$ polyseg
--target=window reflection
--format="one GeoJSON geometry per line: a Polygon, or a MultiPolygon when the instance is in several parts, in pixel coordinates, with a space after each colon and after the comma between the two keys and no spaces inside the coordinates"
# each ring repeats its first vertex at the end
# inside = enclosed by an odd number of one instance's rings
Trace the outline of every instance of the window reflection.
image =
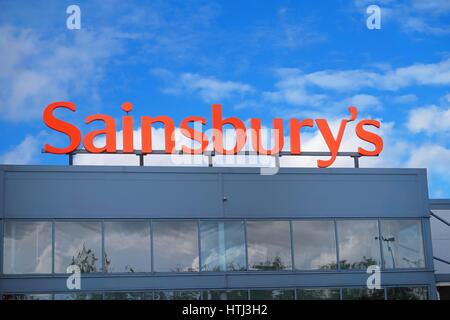
{"type": "Polygon", "coordinates": [[[425,266],[421,225],[420,220],[381,220],[381,239],[383,247],[383,256],[386,269],[387,268],[422,268],[425,266]]]}
{"type": "Polygon", "coordinates": [[[373,289],[373,290],[366,288],[344,288],[342,291],[343,296],[343,300],[384,300],[384,290],[382,289],[373,289]]]}
{"type": "Polygon", "coordinates": [[[100,222],[55,222],[55,272],[60,273],[67,273],[67,268],[71,265],[77,265],[80,269],[82,273],[101,272],[101,226],[100,222]]]}
{"type": "Polygon", "coordinates": [[[245,258],[245,244],[244,221],[202,221],[200,225],[201,251],[201,267],[202,271],[234,271],[245,270],[246,265],[245,258]]]}
{"type": "Polygon", "coordinates": [[[340,290],[338,289],[321,288],[319,289],[298,289],[297,292],[297,299],[300,300],[339,300],[340,298],[340,290]]]}
{"type": "Polygon", "coordinates": [[[106,272],[147,272],[151,271],[150,252],[150,221],[134,221],[132,222],[104,222],[105,234],[105,268],[106,272]]]}
{"type": "Polygon", "coordinates": [[[305,270],[316,269],[337,269],[336,247],[334,223],[333,221],[304,221],[293,221],[294,260],[295,269],[305,270]]]}
{"type": "Polygon", "coordinates": [[[251,290],[250,293],[250,300],[293,300],[294,298],[294,290],[284,289],[275,289],[271,290],[251,290]]]}
{"type": "Polygon", "coordinates": [[[52,295],[50,294],[5,294],[2,296],[2,300],[52,300],[52,295]]]}
{"type": "Polygon", "coordinates": [[[201,296],[199,291],[159,291],[154,293],[154,299],[157,300],[200,300],[201,296]]]}
{"type": "Polygon", "coordinates": [[[155,271],[166,272],[170,272],[199,271],[198,229],[196,221],[156,221],[152,223],[153,233],[154,265],[155,271]]]}
{"type": "Polygon", "coordinates": [[[103,297],[102,293],[57,293],[59,294],[54,294],[54,300],[101,300],[104,298],[103,297]]]}
{"type": "Polygon", "coordinates": [[[427,300],[428,298],[428,291],[426,287],[398,287],[394,288],[387,288],[387,296],[388,300],[427,300]]]}
{"type": "Polygon", "coordinates": [[[292,269],[290,230],[289,221],[247,221],[248,258],[249,270],[277,270],[292,269]]]}
{"type": "Polygon", "coordinates": [[[246,290],[209,290],[207,291],[203,291],[202,294],[202,299],[205,300],[247,300],[248,298],[248,291],[246,290]]]}
{"type": "Polygon", "coordinates": [[[340,265],[341,269],[367,269],[368,266],[373,265],[380,265],[380,251],[377,220],[366,220],[364,221],[358,220],[337,221],[339,247],[340,265]]]}
{"type": "Polygon", "coordinates": [[[4,246],[3,273],[8,274],[41,273],[52,273],[52,226],[51,222],[26,222],[10,221],[5,223],[4,246]]]}
{"type": "Polygon", "coordinates": [[[105,292],[103,296],[103,300],[149,300],[148,297],[150,294],[150,301],[151,299],[151,293],[135,292],[105,292]]]}

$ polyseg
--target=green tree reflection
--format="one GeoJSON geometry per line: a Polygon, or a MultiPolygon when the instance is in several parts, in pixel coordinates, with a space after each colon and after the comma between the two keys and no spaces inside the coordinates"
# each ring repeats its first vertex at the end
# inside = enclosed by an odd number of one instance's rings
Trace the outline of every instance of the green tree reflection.
{"type": "Polygon", "coordinates": [[[72,261],[70,265],[75,265],[79,267],[82,274],[83,273],[97,272],[97,267],[96,263],[98,260],[95,255],[94,251],[91,249],[87,249],[84,243],[81,251],[79,251],[77,255],[72,257],[72,261]]]}
{"type": "Polygon", "coordinates": [[[260,262],[257,264],[253,264],[252,268],[260,271],[277,270],[283,270],[287,268],[283,263],[281,257],[277,256],[275,256],[272,260],[268,259],[264,262],[260,262]]]}

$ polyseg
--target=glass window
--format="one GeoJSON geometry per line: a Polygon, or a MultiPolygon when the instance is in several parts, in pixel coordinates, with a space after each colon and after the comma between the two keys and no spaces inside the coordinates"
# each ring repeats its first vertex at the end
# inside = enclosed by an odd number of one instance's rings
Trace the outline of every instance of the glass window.
{"type": "Polygon", "coordinates": [[[30,222],[8,221],[5,222],[3,272],[7,274],[42,273],[52,273],[52,222],[30,222]]]}
{"type": "Polygon", "coordinates": [[[248,258],[249,270],[277,270],[292,269],[290,226],[288,221],[247,221],[248,258]]]}
{"type": "Polygon", "coordinates": [[[209,290],[207,291],[203,291],[202,295],[204,300],[247,300],[248,298],[248,291],[246,290],[228,290],[230,291],[224,290],[209,290]]]}
{"type": "Polygon", "coordinates": [[[394,288],[387,288],[387,296],[388,300],[427,300],[428,298],[428,291],[426,287],[398,287],[394,288]]]}
{"type": "Polygon", "coordinates": [[[340,266],[343,269],[367,269],[368,266],[373,265],[380,265],[380,253],[378,225],[376,220],[346,220],[337,222],[340,266]]]}
{"type": "Polygon", "coordinates": [[[200,300],[201,296],[199,291],[160,291],[154,293],[154,299],[157,300],[200,300]]]}
{"type": "Polygon", "coordinates": [[[300,300],[340,300],[340,290],[338,289],[322,288],[318,289],[297,289],[297,299],[300,300]]]}
{"type": "Polygon", "coordinates": [[[67,273],[67,268],[71,265],[77,265],[80,269],[82,273],[97,272],[101,272],[101,250],[101,226],[100,222],[55,222],[55,273],[67,273]]]}
{"type": "Polygon", "coordinates": [[[202,221],[200,225],[201,251],[201,271],[238,271],[245,270],[246,266],[245,253],[245,242],[244,221],[202,221]]]}
{"type": "Polygon", "coordinates": [[[196,221],[156,221],[152,223],[153,232],[154,266],[154,271],[165,272],[174,272],[199,271],[198,225],[196,221]]]}
{"type": "Polygon", "coordinates": [[[294,262],[295,268],[300,270],[323,269],[337,269],[336,244],[334,222],[332,221],[308,221],[293,221],[294,262]]]}
{"type": "Polygon", "coordinates": [[[52,300],[52,295],[50,294],[4,294],[2,298],[4,300],[52,300]]]}
{"type": "Polygon", "coordinates": [[[422,268],[425,266],[421,225],[420,220],[381,220],[381,238],[383,249],[383,256],[386,269],[387,268],[422,268]]]}
{"type": "Polygon", "coordinates": [[[102,293],[57,293],[59,294],[54,294],[54,300],[102,300],[102,293]]]}
{"type": "Polygon", "coordinates": [[[384,289],[379,289],[357,288],[344,288],[342,291],[344,301],[345,300],[384,300],[384,289]]]}
{"type": "Polygon", "coordinates": [[[250,300],[293,300],[294,298],[294,290],[284,289],[276,289],[272,290],[251,290],[250,293],[250,300]]]}
{"type": "Polygon", "coordinates": [[[151,249],[150,230],[150,221],[134,221],[132,222],[123,221],[119,222],[104,222],[105,234],[105,266],[106,272],[151,272],[151,261],[150,253],[151,249]]]}
{"type": "Polygon", "coordinates": [[[147,294],[148,293],[138,292],[105,292],[103,296],[103,300],[144,300],[147,294]]]}

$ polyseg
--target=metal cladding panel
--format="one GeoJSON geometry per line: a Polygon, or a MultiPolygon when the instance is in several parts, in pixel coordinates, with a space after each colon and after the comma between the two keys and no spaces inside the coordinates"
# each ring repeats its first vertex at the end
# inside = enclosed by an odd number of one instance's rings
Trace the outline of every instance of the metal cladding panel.
{"type": "Polygon", "coordinates": [[[4,198],[2,209],[4,218],[205,218],[258,218],[347,217],[429,217],[426,170],[416,169],[283,169],[276,175],[262,176],[257,168],[127,167],[93,167],[25,166],[0,166],[3,178],[4,198]]]}
{"type": "Polygon", "coordinates": [[[7,172],[5,179],[5,218],[139,218],[156,217],[169,218],[183,215],[191,217],[203,217],[218,216],[220,207],[219,190],[217,175],[211,174],[202,174],[178,173],[180,174],[117,172],[7,172]]]}
{"type": "Polygon", "coordinates": [[[371,174],[358,173],[357,169],[352,173],[339,174],[339,171],[322,174],[312,171],[308,173],[295,175],[281,174],[270,176],[259,176],[246,174],[240,175],[224,175],[224,193],[227,200],[224,207],[224,216],[253,218],[266,217],[429,217],[427,206],[428,196],[426,190],[426,178],[416,174],[407,175],[382,173],[377,174],[375,169],[371,174]]]}
{"type": "MultiPolygon", "coordinates": [[[[113,275],[103,276],[90,275],[83,278],[82,291],[119,290],[124,287],[127,291],[163,290],[174,290],[181,289],[186,290],[213,289],[280,288],[313,287],[365,287],[368,275],[364,272],[348,272],[339,274],[331,272],[317,273],[261,273],[216,274],[201,274],[195,273],[191,274],[159,275],[125,275],[117,276],[113,275]]],[[[39,292],[67,292],[66,282],[67,277],[52,277],[29,278],[17,277],[7,277],[2,279],[4,292],[28,293],[39,292]]],[[[412,273],[408,272],[384,272],[381,282],[383,287],[394,284],[402,286],[421,286],[434,283],[434,273],[421,271],[412,273]]]]}

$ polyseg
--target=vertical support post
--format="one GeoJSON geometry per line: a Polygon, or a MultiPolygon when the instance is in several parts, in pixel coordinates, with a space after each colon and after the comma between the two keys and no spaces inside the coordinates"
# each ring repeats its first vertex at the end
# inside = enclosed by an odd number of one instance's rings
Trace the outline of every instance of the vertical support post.
{"type": "Polygon", "coordinates": [[[355,168],[359,168],[359,156],[352,156],[354,160],[354,166],[355,168]]]}
{"type": "Polygon", "coordinates": [[[144,154],[141,153],[137,156],[139,156],[139,164],[140,166],[144,166],[144,154]]]}
{"type": "Polygon", "coordinates": [[[213,158],[213,152],[210,152],[207,154],[208,158],[208,165],[209,167],[213,167],[213,161],[212,156],[213,158]]]}
{"type": "Polygon", "coordinates": [[[69,166],[72,166],[73,164],[73,158],[74,154],[73,153],[69,153],[71,154],[68,154],[69,158],[69,166]]]}

